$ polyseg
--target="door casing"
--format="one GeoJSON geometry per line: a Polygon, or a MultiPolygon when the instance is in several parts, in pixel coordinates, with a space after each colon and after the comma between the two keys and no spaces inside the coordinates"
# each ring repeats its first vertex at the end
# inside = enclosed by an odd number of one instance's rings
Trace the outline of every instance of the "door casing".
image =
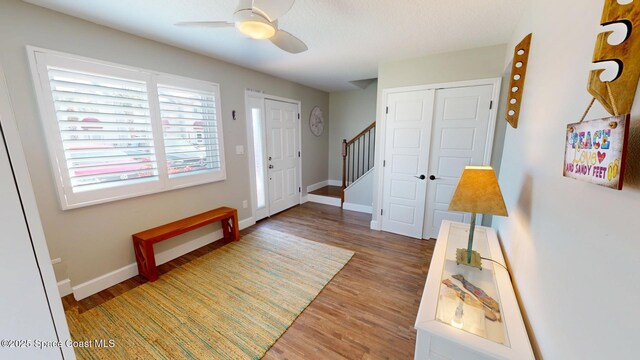
{"type": "Polygon", "coordinates": [[[498,77],[475,80],[432,84],[405,87],[382,89],[382,101],[379,108],[380,118],[377,124],[379,136],[376,136],[376,167],[378,170],[376,176],[377,183],[375,189],[374,199],[377,201],[374,204],[373,217],[369,228],[375,230],[381,230],[383,218],[380,214],[381,207],[383,203],[384,179],[383,163],[386,152],[385,148],[387,127],[386,126],[386,112],[385,110],[388,105],[388,98],[389,94],[416,91],[433,90],[484,85],[493,85],[492,101],[493,105],[489,114],[489,132],[487,138],[487,150],[483,160],[483,164],[490,164],[493,146],[499,103],[500,90],[502,79],[498,77]]]}
{"type": "MultiPolygon", "coordinates": [[[[43,288],[50,312],[49,316],[40,321],[45,322],[52,322],[55,329],[57,340],[63,343],[71,341],[71,338],[52,264],[50,255],[37,205],[29,172],[9,93],[3,70],[0,67],[0,121],[6,149],[8,155],[22,208],[17,210],[23,213],[25,222],[27,226],[35,259],[37,264],[41,282],[35,285],[43,288]]],[[[69,346],[62,346],[59,350],[62,359],[76,359],[74,349],[69,346]]],[[[18,297],[22,294],[21,289],[11,289],[18,297]]],[[[23,353],[27,356],[34,355],[38,353],[23,353]]],[[[30,286],[35,284],[24,284],[30,286]]]]}
{"type": "MultiPolygon", "coordinates": [[[[298,114],[301,114],[301,101],[267,94],[250,90],[245,90],[245,121],[247,136],[247,155],[250,178],[251,195],[250,204],[252,212],[252,220],[256,221],[265,217],[263,216],[257,217],[257,196],[256,173],[255,168],[256,162],[255,158],[254,139],[251,110],[251,99],[261,101],[262,105],[261,110],[262,115],[266,115],[265,100],[272,100],[296,104],[298,108],[298,114]]],[[[301,121],[299,118],[297,122],[298,142],[298,151],[302,154],[301,143],[301,121]]],[[[298,184],[302,185],[302,176],[301,174],[302,168],[301,155],[298,159],[298,184]]],[[[267,217],[270,213],[269,206],[268,182],[265,186],[266,195],[267,199],[266,204],[266,211],[267,217]]],[[[302,199],[302,195],[300,191],[298,194],[298,204],[300,204],[302,199]]]]}

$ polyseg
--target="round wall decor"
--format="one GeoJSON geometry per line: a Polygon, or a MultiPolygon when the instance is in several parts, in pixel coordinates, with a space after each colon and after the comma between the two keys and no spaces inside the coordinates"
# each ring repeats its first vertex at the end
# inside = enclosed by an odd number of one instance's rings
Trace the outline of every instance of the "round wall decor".
{"type": "Polygon", "coordinates": [[[322,135],[324,127],[324,122],[323,113],[321,109],[317,106],[315,106],[310,113],[309,124],[310,129],[313,134],[318,137],[322,135]]]}

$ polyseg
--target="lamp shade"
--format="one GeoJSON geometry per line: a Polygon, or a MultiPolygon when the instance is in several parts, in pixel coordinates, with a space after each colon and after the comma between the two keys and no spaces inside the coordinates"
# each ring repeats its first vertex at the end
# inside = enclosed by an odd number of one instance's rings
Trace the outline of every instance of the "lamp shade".
{"type": "Polygon", "coordinates": [[[464,170],[451,201],[449,208],[450,211],[456,211],[485,214],[504,216],[508,216],[507,210],[502,195],[495,173],[492,167],[486,166],[467,166],[464,170]]]}

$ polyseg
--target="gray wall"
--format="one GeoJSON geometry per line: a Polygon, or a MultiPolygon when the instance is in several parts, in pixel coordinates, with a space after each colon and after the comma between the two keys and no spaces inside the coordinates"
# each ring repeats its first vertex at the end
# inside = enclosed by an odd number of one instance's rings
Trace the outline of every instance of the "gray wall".
{"type": "MultiPolygon", "coordinates": [[[[421,85],[500,77],[503,76],[505,53],[507,48],[505,44],[461,51],[430,55],[423,57],[384,64],[380,65],[378,75],[377,118],[380,119],[384,116],[382,108],[384,100],[382,96],[383,89],[421,85]]],[[[379,211],[378,198],[374,195],[373,204],[373,221],[377,221],[379,211]]],[[[378,163],[382,156],[380,142],[376,141],[376,171],[381,168],[378,163]]],[[[373,186],[375,191],[383,191],[378,183],[380,174],[376,173],[373,186]]],[[[502,107],[503,103],[498,105],[502,107]]]]}
{"type": "MultiPolygon", "coordinates": [[[[302,101],[302,187],[328,179],[328,133],[318,138],[309,132],[308,119],[312,107],[319,105],[328,118],[329,94],[260,73],[91,23],[15,0],[2,0],[0,7],[0,62],[5,71],[12,101],[50,251],[53,258],[61,257],[63,262],[56,266],[58,280],[70,278],[73,286],[135,262],[131,239],[131,233],[224,205],[239,208],[240,219],[250,218],[250,209],[242,209],[242,200],[250,200],[248,161],[246,155],[235,155],[235,145],[246,145],[246,129],[244,121],[244,88],[260,89],[270,94],[302,101]],[[61,212],[58,202],[25,49],[26,44],[117,63],[220,83],[226,153],[227,177],[226,181],[61,212]],[[231,110],[238,110],[238,121],[231,120],[231,110]]],[[[191,233],[156,246],[157,252],[180,244],[211,231],[206,229],[191,233]]]]}
{"type": "Polygon", "coordinates": [[[329,135],[329,180],[342,180],[342,143],[343,139],[349,140],[359,133],[376,120],[376,112],[377,80],[365,89],[361,90],[355,90],[330,93],[329,116],[331,120],[329,135]]]}

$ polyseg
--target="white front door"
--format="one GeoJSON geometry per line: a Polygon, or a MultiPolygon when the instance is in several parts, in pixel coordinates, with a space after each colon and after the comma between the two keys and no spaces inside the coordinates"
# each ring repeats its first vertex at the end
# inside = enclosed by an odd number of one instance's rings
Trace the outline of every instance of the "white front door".
{"type": "Polygon", "coordinates": [[[429,163],[425,223],[423,237],[428,239],[437,237],[442,220],[449,220],[469,223],[471,214],[465,213],[448,211],[449,204],[465,165],[489,165],[491,146],[495,122],[490,121],[490,110],[494,87],[493,85],[476,86],[444,89],[437,90],[435,97],[435,107],[429,163]]]}
{"type": "Polygon", "coordinates": [[[427,164],[430,146],[431,130],[431,121],[433,114],[434,90],[423,90],[388,94],[386,101],[388,107],[386,121],[384,167],[384,184],[382,214],[382,230],[417,238],[422,238],[425,203],[427,164]]]}
{"type": "Polygon", "coordinates": [[[266,115],[267,151],[269,207],[269,216],[278,213],[300,203],[300,198],[299,159],[300,154],[298,108],[297,104],[266,99],[265,103],[266,115]]]}

